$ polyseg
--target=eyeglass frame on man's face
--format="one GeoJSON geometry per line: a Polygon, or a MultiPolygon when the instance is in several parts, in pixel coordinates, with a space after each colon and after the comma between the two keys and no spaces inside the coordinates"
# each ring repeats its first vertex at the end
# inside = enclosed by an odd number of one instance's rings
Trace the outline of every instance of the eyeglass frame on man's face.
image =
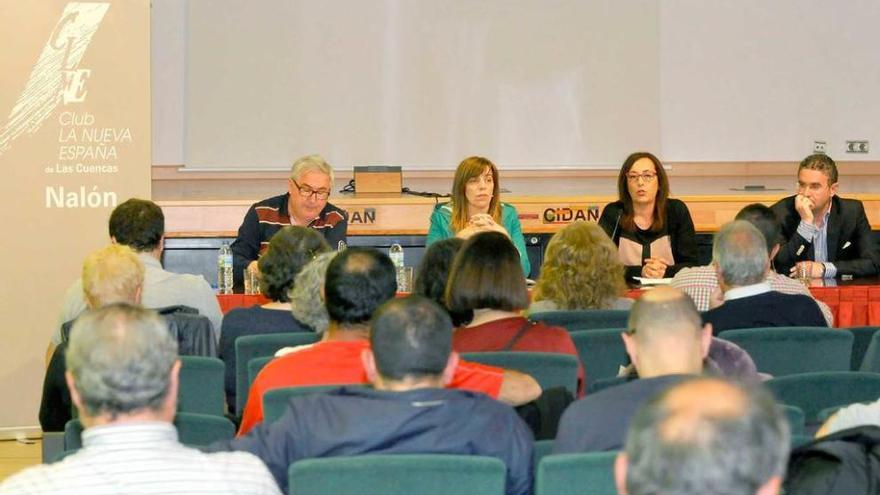
{"type": "Polygon", "coordinates": [[[654,173],[648,172],[650,173],[636,174],[626,174],[626,177],[629,182],[637,183],[641,179],[646,183],[654,182],[658,175],[655,171],[654,173]]]}
{"type": "Polygon", "coordinates": [[[313,197],[318,200],[325,200],[329,198],[331,191],[329,190],[318,190],[312,189],[310,185],[305,185],[301,186],[295,179],[291,178],[291,181],[297,189],[300,196],[304,198],[308,198],[313,197]]]}

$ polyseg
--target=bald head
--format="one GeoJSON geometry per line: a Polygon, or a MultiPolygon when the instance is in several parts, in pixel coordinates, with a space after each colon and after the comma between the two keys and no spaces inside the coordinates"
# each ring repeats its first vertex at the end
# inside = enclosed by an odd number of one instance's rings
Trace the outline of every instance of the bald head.
{"type": "Polygon", "coordinates": [[[631,495],[653,493],[685,495],[707,493],[732,494],[776,493],[784,470],[789,442],[788,424],[776,403],[765,390],[715,378],[698,378],[678,384],[644,405],[633,420],[626,442],[625,468],[618,466],[618,484],[625,484],[625,492],[631,495]]]}
{"type": "Polygon", "coordinates": [[[700,317],[692,300],[680,290],[669,287],[658,287],[643,294],[634,304],[630,314],[628,330],[622,335],[626,349],[640,377],[647,378],[672,374],[699,374],[702,370],[702,363],[707,354],[711,340],[711,327],[702,325],[700,317]]]}
{"type": "Polygon", "coordinates": [[[631,310],[629,320],[629,328],[640,341],[645,341],[657,337],[682,334],[690,334],[693,338],[697,338],[702,327],[701,320],[693,300],[680,290],[669,287],[658,287],[643,294],[634,304],[631,310]]]}

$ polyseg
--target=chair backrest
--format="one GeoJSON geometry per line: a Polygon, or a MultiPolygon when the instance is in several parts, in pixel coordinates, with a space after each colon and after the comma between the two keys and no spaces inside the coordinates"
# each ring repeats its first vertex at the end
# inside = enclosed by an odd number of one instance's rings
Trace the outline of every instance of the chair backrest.
{"type": "Polygon", "coordinates": [[[200,356],[180,356],[182,365],[180,369],[177,412],[208,414],[222,416],[225,412],[226,406],[224,391],[224,375],[225,365],[220,359],[200,356]]]}
{"type": "Polygon", "coordinates": [[[471,495],[501,495],[505,494],[506,466],[500,459],[490,457],[428,454],[407,455],[368,455],[344,457],[309,459],[293,463],[289,469],[289,482],[288,493],[292,495],[361,495],[370,493],[388,495],[445,495],[453,492],[471,495]]]}
{"type": "Polygon", "coordinates": [[[858,402],[872,401],[880,397],[880,374],[874,373],[843,371],[845,372],[817,372],[779,377],[768,380],[764,383],[780,403],[799,407],[804,413],[807,427],[819,423],[821,411],[830,407],[847,405],[858,402]]]}
{"type": "Polygon", "coordinates": [[[590,309],[588,310],[572,310],[539,312],[531,314],[529,318],[534,321],[540,321],[553,326],[560,326],[565,328],[570,332],[583,330],[616,328],[623,329],[627,328],[630,310],[606,310],[590,309]]]}
{"type": "Polygon", "coordinates": [[[864,335],[871,332],[871,337],[868,345],[864,353],[861,361],[859,361],[857,370],[867,372],[880,372],[880,332],[877,332],[877,327],[863,327],[856,329],[851,329],[856,337],[857,344],[854,344],[854,352],[859,340],[864,340],[864,335]]]}
{"type": "Polygon", "coordinates": [[[537,468],[535,480],[535,495],[550,495],[570,493],[587,493],[591,495],[617,495],[615,483],[613,468],[617,452],[592,452],[588,453],[550,455],[543,458],[537,468]]]}
{"type": "MultiPolygon", "coordinates": [[[[218,356],[215,334],[210,319],[206,316],[185,311],[169,311],[164,313],[160,312],[166,322],[170,333],[178,343],[178,355],[188,355],[214,357],[218,356]]],[[[184,305],[170,308],[186,308],[184,305]]]]}
{"type": "Polygon", "coordinates": [[[276,388],[266,391],[263,395],[263,421],[267,423],[274,421],[281,417],[287,408],[288,401],[292,398],[335,390],[343,386],[350,388],[357,387],[367,387],[367,385],[361,384],[339,384],[333,385],[297,386],[276,388]]]}
{"type": "Polygon", "coordinates": [[[244,394],[244,399],[247,399],[250,389],[258,374],[271,360],[276,359],[272,356],[265,356],[263,357],[252,358],[247,364],[247,386],[246,391],[244,394]]]}
{"type": "Polygon", "coordinates": [[[537,467],[542,459],[547,456],[552,454],[554,443],[554,439],[548,439],[546,440],[537,440],[534,442],[533,457],[533,464],[537,467]]]}
{"type": "Polygon", "coordinates": [[[571,336],[585,371],[585,389],[588,390],[591,385],[598,380],[614,377],[618,375],[619,367],[628,363],[628,357],[621,336],[622,330],[610,328],[571,332],[571,336]]]}
{"type": "Polygon", "coordinates": [[[531,375],[544,390],[555,387],[564,387],[573,394],[571,395],[577,397],[577,379],[578,359],[571,355],[556,353],[505,351],[485,352],[461,353],[461,358],[465,360],[519,371],[531,375]]]}
{"type": "Polygon", "coordinates": [[[789,423],[790,427],[791,435],[805,435],[805,427],[806,417],[803,410],[796,406],[785,404],[781,404],[782,409],[785,416],[789,423]]]}
{"type": "Polygon", "coordinates": [[[250,335],[242,336],[235,340],[236,368],[235,372],[236,380],[236,410],[239,414],[243,411],[251,383],[248,378],[248,365],[251,359],[259,357],[273,356],[280,348],[311,344],[317,342],[320,338],[319,334],[307,332],[292,332],[288,333],[250,335]]]}
{"type": "Polygon", "coordinates": [[[835,329],[812,327],[770,327],[764,328],[729,330],[721,332],[718,337],[732,342],[743,348],[752,358],[759,372],[767,373],[776,377],[801,373],[824,371],[850,371],[851,359],[854,338],[852,333],[835,329]]]}
{"type": "MultiPolygon", "coordinates": [[[[191,413],[176,413],[174,420],[174,424],[178,431],[179,441],[184,444],[194,446],[206,446],[216,441],[233,439],[235,432],[235,426],[228,418],[221,416],[191,413]]],[[[65,452],[74,451],[82,447],[81,437],[83,429],[80,419],[72,419],[65,424],[63,448],[65,452]]]]}

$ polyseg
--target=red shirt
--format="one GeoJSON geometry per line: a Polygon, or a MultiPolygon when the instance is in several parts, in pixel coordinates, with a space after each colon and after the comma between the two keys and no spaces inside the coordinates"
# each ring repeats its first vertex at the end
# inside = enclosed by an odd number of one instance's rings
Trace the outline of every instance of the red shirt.
{"type": "MultiPolygon", "coordinates": [[[[323,341],[310,345],[297,347],[294,351],[272,360],[262,369],[255,379],[249,393],[238,435],[244,435],[263,419],[262,397],[265,392],[275,388],[298,386],[369,383],[361,359],[362,351],[369,348],[369,343],[366,339],[354,341],[323,341]]],[[[496,399],[501,389],[504,369],[472,363],[460,362],[448,387],[484,393],[496,399]]]]}
{"type": "MultiPolygon", "coordinates": [[[[453,335],[453,349],[458,352],[489,352],[502,351],[528,321],[525,317],[516,316],[497,320],[471,327],[462,327],[456,330],[453,335]]],[[[512,347],[510,351],[539,352],[559,353],[571,355],[578,359],[578,371],[579,395],[583,395],[584,373],[583,365],[579,361],[579,355],[569,333],[563,327],[549,326],[541,322],[535,322],[512,347]]]]}

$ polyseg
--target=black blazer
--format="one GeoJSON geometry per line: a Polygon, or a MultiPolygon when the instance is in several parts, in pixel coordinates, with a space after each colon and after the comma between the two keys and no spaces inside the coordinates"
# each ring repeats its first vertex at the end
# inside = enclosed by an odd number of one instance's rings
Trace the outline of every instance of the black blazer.
{"type": "MultiPolygon", "coordinates": [[[[873,233],[868,222],[863,205],[860,201],[834,196],[827,226],[828,261],[834,264],[837,270],[837,276],[848,275],[859,277],[876,275],[880,266],[880,258],[873,233]]],[[[786,276],[797,261],[815,260],[812,242],[805,239],[796,232],[801,219],[794,206],[794,196],[789,196],[777,202],[771,207],[781,222],[782,233],[784,238],[780,249],[774,260],[775,269],[786,276]]]]}

